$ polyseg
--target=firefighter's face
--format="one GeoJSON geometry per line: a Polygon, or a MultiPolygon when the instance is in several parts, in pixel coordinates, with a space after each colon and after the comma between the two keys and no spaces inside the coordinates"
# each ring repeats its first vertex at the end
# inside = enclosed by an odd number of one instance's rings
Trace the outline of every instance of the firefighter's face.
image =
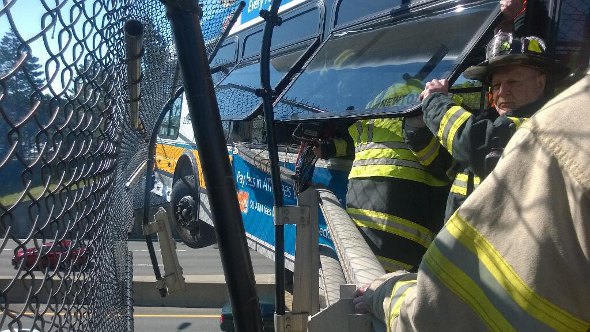
{"type": "Polygon", "coordinates": [[[546,75],[542,72],[532,67],[520,66],[509,66],[498,68],[492,75],[491,84],[493,97],[493,101],[499,114],[504,115],[508,112],[515,110],[538,100],[543,96],[546,82],[546,75]]]}

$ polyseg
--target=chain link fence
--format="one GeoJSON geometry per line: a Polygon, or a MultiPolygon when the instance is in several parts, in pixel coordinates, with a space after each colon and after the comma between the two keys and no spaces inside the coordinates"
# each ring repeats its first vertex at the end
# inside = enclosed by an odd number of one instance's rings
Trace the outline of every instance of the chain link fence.
{"type": "MultiPolygon", "coordinates": [[[[121,331],[133,329],[132,284],[132,257],[127,245],[127,236],[133,225],[134,212],[141,207],[145,180],[132,187],[125,186],[131,175],[146,161],[148,141],[162,107],[181,84],[177,71],[176,54],[164,5],[158,0],[5,0],[0,7],[0,180],[0,276],[0,308],[2,312],[0,330],[79,331],[121,331]],[[141,129],[131,128],[128,113],[129,103],[124,25],[130,19],[139,20],[144,25],[140,111],[141,129]]],[[[210,45],[215,45],[228,16],[237,8],[237,1],[201,1],[205,14],[202,21],[204,34],[210,45]]]]}

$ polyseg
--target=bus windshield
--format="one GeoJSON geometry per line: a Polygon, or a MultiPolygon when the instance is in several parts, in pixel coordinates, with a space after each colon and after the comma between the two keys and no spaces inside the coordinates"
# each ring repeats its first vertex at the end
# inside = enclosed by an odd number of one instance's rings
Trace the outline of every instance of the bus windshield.
{"type": "Polygon", "coordinates": [[[480,27],[497,8],[496,1],[468,8],[458,7],[454,10],[430,15],[417,20],[390,25],[356,29],[334,32],[306,67],[303,72],[282,96],[275,106],[275,120],[287,121],[323,118],[389,115],[403,112],[419,104],[418,97],[425,83],[435,78],[443,78],[448,76],[459,55],[463,52],[480,27]]]}
{"type": "MultiPolygon", "coordinates": [[[[256,61],[236,69],[231,72],[221,83],[216,86],[216,92],[221,118],[223,120],[241,120],[250,115],[261,105],[261,99],[255,95],[256,89],[260,87],[260,62],[256,61]],[[235,106],[240,104],[240,108],[235,106]]],[[[281,79],[304,51],[299,49],[274,58],[273,63],[270,67],[270,77],[272,87],[276,86],[281,79]]]]}

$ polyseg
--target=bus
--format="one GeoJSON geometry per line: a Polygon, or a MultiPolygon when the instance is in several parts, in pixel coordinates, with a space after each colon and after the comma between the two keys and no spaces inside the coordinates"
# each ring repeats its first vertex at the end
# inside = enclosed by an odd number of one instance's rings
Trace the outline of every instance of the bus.
{"type": "MultiPolygon", "coordinates": [[[[371,103],[380,94],[393,86],[403,86],[411,79],[427,82],[435,78],[448,78],[452,83],[451,92],[461,97],[466,107],[477,110],[487,107],[487,90],[481,83],[464,78],[460,73],[469,66],[481,62],[485,57],[485,44],[492,37],[499,18],[499,0],[377,0],[371,1],[349,0],[285,0],[278,11],[283,23],[273,30],[270,74],[274,92],[274,115],[283,182],[282,188],[285,205],[295,205],[297,201],[295,173],[300,143],[292,134],[302,128],[316,128],[319,136],[330,128],[352,119],[379,117],[398,117],[416,113],[420,107],[418,94],[410,90],[387,102],[371,103]]],[[[274,259],[273,206],[271,179],[261,98],[255,94],[260,85],[260,54],[264,24],[257,11],[271,3],[266,0],[248,0],[239,18],[213,59],[215,91],[226,135],[228,156],[231,160],[236,189],[248,242],[251,248],[270,258],[274,259]]],[[[199,248],[216,242],[208,205],[207,188],[202,178],[199,151],[194,139],[186,101],[182,95],[175,102],[159,130],[156,152],[156,184],[153,191],[170,202],[171,215],[179,235],[188,246],[199,248]]],[[[587,71],[590,51],[589,36],[590,0],[557,0],[529,1],[529,6],[538,6],[550,19],[545,36],[549,51],[569,68],[569,76],[560,84],[565,87],[587,71]]],[[[316,162],[311,181],[332,191],[344,206],[348,172],[352,160],[335,158],[316,162]]],[[[285,225],[285,267],[292,270],[295,252],[295,225],[285,225]]],[[[320,217],[319,245],[328,251],[334,248],[328,229],[320,217]]]]}

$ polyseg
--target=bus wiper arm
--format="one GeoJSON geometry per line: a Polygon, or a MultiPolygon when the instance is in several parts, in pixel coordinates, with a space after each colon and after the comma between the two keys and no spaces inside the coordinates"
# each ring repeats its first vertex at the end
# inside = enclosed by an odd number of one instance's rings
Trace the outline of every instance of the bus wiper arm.
{"type": "Polygon", "coordinates": [[[315,113],[326,113],[327,111],[321,109],[305,103],[299,102],[295,100],[291,100],[284,98],[280,100],[280,103],[286,104],[286,105],[298,108],[315,113]]]}
{"type": "Polygon", "coordinates": [[[219,85],[216,90],[233,89],[231,88],[236,89],[248,92],[253,93],[255,94],[257,89],[255,88],[250,87],[242,85],[231,83],[227,83],[225,84],[219,85]]]}
{"type": "Polygon", "coordinates": [[[422,81],[427,77],[442,60],[446,55],[449,51],[449,49],[445,44],[441,44],[439,48],[429,60],[419,71],[416,75],[412,76],[406,72],[403,76],[403,80],[416,79],[422,81]]]}

